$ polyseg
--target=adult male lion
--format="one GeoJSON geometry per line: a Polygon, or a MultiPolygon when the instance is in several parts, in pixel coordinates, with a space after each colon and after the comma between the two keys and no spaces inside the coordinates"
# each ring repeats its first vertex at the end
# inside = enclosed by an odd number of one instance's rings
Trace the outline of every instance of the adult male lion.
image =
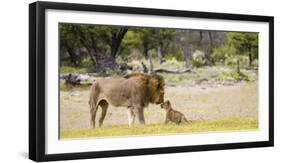
{"type": "Polygon", "coordinates": [[[92,86],[90,90],[90,96],[89,103],[91,111],[92,124],[95,128],[95,119],[98,106],[102,107],[102,112],[101,116],[99,120],[99,126],[102,126],[107,110],[109,104],[117,107],[124,106],[128,108],[128,116],[129,126],[131,126],[136,116],[140,124],[145,124],[144,114],[143,109],[150,103],[160,104],[164,102],[164,88],[165,84],[164,79],[159,75],[155,74],[133,73],[128,75],[123,78],[111,78],[99,79],[93,82],[92,86]]]}

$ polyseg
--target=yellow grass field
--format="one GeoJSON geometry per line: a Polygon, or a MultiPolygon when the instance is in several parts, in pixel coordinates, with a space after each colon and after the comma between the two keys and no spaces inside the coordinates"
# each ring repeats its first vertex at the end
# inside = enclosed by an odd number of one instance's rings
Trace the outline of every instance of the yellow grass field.
{"type": "MultiPolygon", "coordinates": [[[[256,82],[243,82],[230,86],[223,86],[205,87],[201,86],[187,87],[179,86],[175,87],[169,86],[165,88],[165,99],[171,101],[173,108],[184,113],[187,118],[188,119],[196,121],[191,124],[179,125],[169,124],[164,126],[165,112],[159,105],[149,105],[149,107],[145,109],[145,115],[146,125],[142,126],[136,125],[130,128],[128,127],[127,118],[127,112],[126,108],[121,108],[109,107],[104,123],[104,127],[93,129],[90,124],[90,112],[88,102],[89,92],[87,88],[70,91],[60,91],[60,139],[93,137],[116,136],[141,135],[163,134],[204,132],[223,131],[251,130],[258,129],[258,87],[256,82]]],[[[98,112],[97,119],[99,118],[100,110],[98,112]]]]}

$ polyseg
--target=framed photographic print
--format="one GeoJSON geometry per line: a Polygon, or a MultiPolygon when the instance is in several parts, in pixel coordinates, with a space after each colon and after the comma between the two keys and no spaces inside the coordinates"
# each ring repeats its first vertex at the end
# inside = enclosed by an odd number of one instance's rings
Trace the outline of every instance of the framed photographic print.
{"type": "Polygon", "coordinates": [[[46,2],[36,2],[29,5],[29,80],[29,158],[35,161],[45,161],[124,156],[229,149],[273,146],[273,51],[274,47],[273,30],[273,17],[267,16],[245,15],[157,9],[46,2]]]}

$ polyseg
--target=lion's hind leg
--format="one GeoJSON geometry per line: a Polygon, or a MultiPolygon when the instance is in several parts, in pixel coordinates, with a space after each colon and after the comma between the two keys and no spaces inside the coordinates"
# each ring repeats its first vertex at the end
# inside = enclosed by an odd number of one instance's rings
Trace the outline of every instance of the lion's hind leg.
{"type": "Polygon", "coordinates": [[[185,118],[187,117],[183,116],[182,118],[182,122],[186,124],[188,124],[192,123],[192,121],[185,118]]]}
{"type": "Polygon", "coordinates": [[[101,106],[102,110],[101,116],[99,120],[99,126],[101,127],[103,124],[104,119],[106,115],[107,111],[109,105],[107,101],[103,100],[102,99],[99,103],[99,106],[101,106]]]}
{"type": "Polygon", "coordinates": [[[94,107],[96,106],[92,107],[91,108],[91,112],[90,110],[91,114],[91,122],[94,129],[95,127],[95,121],[97,109],[99,107],[94,107]]]}

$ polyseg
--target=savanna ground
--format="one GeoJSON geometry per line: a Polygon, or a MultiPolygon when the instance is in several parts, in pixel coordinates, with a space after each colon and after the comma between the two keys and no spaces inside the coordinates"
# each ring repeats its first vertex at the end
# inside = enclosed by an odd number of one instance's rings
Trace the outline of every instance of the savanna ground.
{"type": "MultiPolygon", "coordinates": [[[[92,129],[90,121],[90,110],[88,105],[89,93],[89,85],[74,87],[69,87],[61,83],[60,88],[60,139],[94,137],[109,136],[121,136],[151,134],[191,133],[198,132],[228,131],[241,130],[252,130],[258,128],[258,89],[257,74],[256,70],[241,69],[242,75],[236,74],[234,68],[222,66],[206,67],[196,69],[188,73],[180,74],[161,74],[164,78],[166,83],[165,92],[165,100],[170,100],[173,108],[184,113],[187,119],[195,121],[190,124],[184,124],[180,125],[170,124],[164,125],[165,111],[158,105],[150,105],[145,110],[145,115],[146,125],[136,125],[129,128],[127,118],[127,109],[123,107],[114,108],[110,106],[105,119],[103,127],[92,129]]],[[[100,116],[100,110],[99,108],[96,121],[100,116]]]]}

